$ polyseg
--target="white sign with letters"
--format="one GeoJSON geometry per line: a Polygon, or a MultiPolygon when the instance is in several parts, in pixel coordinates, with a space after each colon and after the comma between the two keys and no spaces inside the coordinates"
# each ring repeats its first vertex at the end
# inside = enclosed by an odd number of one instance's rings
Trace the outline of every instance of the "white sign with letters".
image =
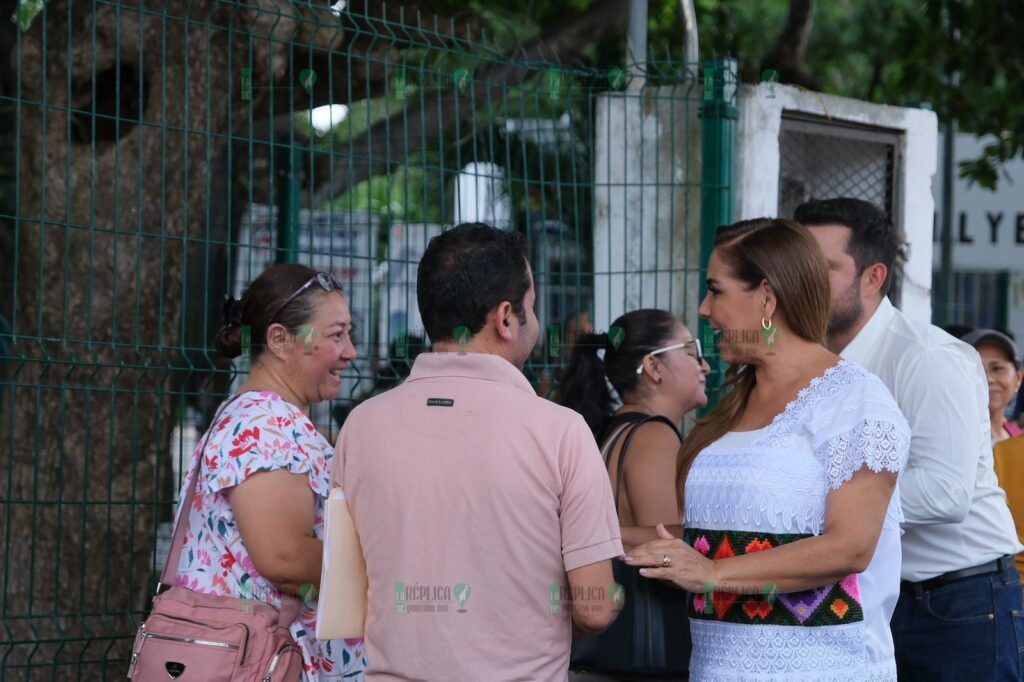
{"type": "MultiPolygon", "coordinates": [[[[1024,271],[1024,159],[1018,158],[1004,164],[997,191],[993,192],[974,184],[969,186],[968,180],[957,178],[954,185],[952,235],[953,239],[953,265],[956,270],[993,270],[1024,271]]],[[[936,209],[934,239],[936,244],[933,254],[935,266],[941,263],[942,195],[942,169],[944,164],[941,134],[938,171],[933,180],[933,193],[936,209]]],[[[968,134],[958,134],[955,143],[956,162],[974,159],[980,156],[987,140],[968,134]]]]}

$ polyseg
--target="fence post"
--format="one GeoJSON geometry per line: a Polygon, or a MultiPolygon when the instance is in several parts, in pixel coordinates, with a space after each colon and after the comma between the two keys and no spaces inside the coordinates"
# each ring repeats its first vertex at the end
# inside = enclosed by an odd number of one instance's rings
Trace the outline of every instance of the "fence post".
{"type": "Polygon", "coordinates": [[[299,211],[301,200],[301,186],[302,152],[298,146],[289,145],[275,155],[278,165],[277,198],[277,240],[276,263],[292,263],[298,260],[299,211]]]}
{"type": "MultiPolygon", "coordinates": [[[[715,232],[719,225],[733,222],[733,194],[732,189],[735,152],[736,122],[738,111],[736,107],[736,92],[738,85],[738,67],[735,59],[717,59],[704,62],[702,70],[704,94],[701,111],[702,157],[701,202],[700,267],[704,274],[713,248],[715,232]]],[[[700,336],[711,370],[707,380],[708,406],[701,410],[701,417],[717,403],[719,386],[723,383],[724,373],[721,361],[714,349],[713,335],[709,325],[701,319],[700,336]]],[[[706,294],[706,280],[702,275],[700,285],[700,301],[706,294]]]]}

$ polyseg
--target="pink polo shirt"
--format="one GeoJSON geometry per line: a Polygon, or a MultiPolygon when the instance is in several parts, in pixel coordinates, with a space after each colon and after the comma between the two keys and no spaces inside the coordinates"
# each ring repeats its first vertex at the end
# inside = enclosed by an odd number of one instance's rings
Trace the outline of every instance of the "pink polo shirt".
{"type": "Polygon", "coordinates": [[[344,488],[366,558],[369,586],[366,644],[368,680],[566,680],[571,634],[569,607],[557,600],[569,570],[623,555],[609,480],[594,440],[581,415],[537,396],[521,371],[497,355],[470,353],[426,353],[418,356],[407,382],[358,406],[347,418],[336,446],[331,485],[344,488]]]}

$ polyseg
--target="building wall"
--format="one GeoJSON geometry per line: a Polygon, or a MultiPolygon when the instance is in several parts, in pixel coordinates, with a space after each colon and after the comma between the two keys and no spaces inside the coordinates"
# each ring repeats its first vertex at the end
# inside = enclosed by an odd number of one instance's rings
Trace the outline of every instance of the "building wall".
{"type": "MultiPolygon", "coordinates": [[[[735,216],[736,220],[778,215],[780,195],[780,138],[784,114],[799,114],[839,127],[850,124],[897,132],[899,141],[899,159],[894,180],[898,189],[894,218],[909,245],[909,260],[906,265],[900,299],[896,302],[912,319],[931,321],[932,255],[932,227],[934,204],[931,188],[931,180],[936,171],[937,119],[933,112],[921,109],[886,106],[806,91],[796,87],[763,83],[758,85],[741,87],[738,94],[737,157],[735,180],[736,199],[735,216]]],[[[863,159],[851,158],[845,163],[863,163],[863,159]]],[[[837,165],[845,162],[837,157],[837,165]]]]}
{"type": "Polygon", "coordinates": [[[696,331],[699,301],[700,235],[701,131],[698,117],[699,101],[676,86],[643,89],[640,93],[605,93],[598,98],[595,117],[594,186],[594,329],[604,331],[622,313],[642,308],[661,308],[671,311],[696,331]]]}

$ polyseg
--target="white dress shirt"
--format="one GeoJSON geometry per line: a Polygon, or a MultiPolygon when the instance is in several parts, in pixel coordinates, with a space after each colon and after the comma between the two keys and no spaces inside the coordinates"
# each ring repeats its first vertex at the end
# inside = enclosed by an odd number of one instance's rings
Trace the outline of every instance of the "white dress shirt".
{"type": "Polygon", "coordinates": [[[1014,524],[993,468],[987,382],[977,351],[933,325],[915,324],[884,298],[878,309],[841,354],[877,375],[889,389],[909,423],[912,438],[908,463],[899,483],[904,518],[902,544],[902,579],[918,582],[951,571],[972,567],[1024,550],[1017,539],[1014,524]]]}

